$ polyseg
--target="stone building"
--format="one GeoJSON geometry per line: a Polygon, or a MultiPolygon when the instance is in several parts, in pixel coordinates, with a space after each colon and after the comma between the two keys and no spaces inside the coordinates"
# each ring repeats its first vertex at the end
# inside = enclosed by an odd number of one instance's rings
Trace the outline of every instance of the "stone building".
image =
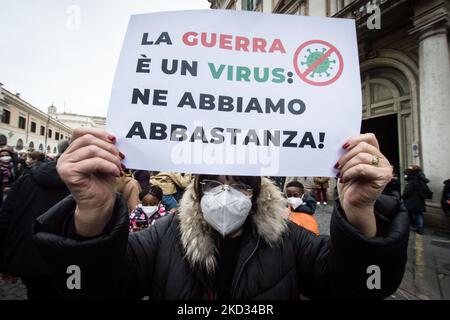
{"type": "Polygon", "coordinates": [[[106,117],[94,116],[83,115],[72,113],[62,112],[64,113],[58,113],[56,107],[52,105],[48,107],[48,114],[59,121],[65,124],[73,129],[80,127],[86,127],[102,129],[104,130],[106,126],[106,117]]]}
{"type": "Polygon", "coordinates": [[[0,113],[1,117],[0,130],[0,146],[8,145],[12,147],[17,151],[27,151],[32,149],[37,150],[51,154],[57,154],[57,146],[60,141],[70,139],[72,133],[72,129],[63,123],[53,118],[44,112],[31,105],[20,97],[20,94],[14,94],[6,90],[0,83],[0,113]]]}
{"type": "MultiPolygon", "coordinates": [[[[277,0],[210,0],[211,8],[220,9],[250,10],[269,13],[294,14],[356,19],[363,98],[362,112],[363,116],[362,132],[374,132],[379,138],[382,151],[389,159],[399,174],[403,186],[403,171],[408,165],[415,164],[420,165],[431,181],[429,185],[434,193],[434,199],[427,203],[426,223],[450,227],[449,221],[440,208],[440,203],[443,181],[450,178],[450,145],[448,141],[450,134],[450,90],[449,23],[450,0],[277,0]]],[[[290,32],[301,32],[301,30],[290,30],[290,32]]]]}

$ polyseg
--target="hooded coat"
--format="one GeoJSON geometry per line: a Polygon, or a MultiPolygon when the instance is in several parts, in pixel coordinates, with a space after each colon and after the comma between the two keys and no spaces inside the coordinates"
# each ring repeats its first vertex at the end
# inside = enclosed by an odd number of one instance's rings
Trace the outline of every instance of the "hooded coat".
{"type": "Polygon", "coordinates": [[[37,295],[43,298],[47,293],[49,281],[44,280],[47,276],[45,264],[32,241],[32,224],[36,218],[68,195],[69,191],[60,178],[56,170],[56,161],[48,161],[35,166],[22,175],[12,188],[0,212],[0,271],[22,277],[29,290],[32,285],[37,295]]]}
{"type": "MultiPolygon", "coordinates": [[[[378,225],[378,237],[368,238],[347,222],[339,204],[335,207],[331,223],[331,236],[317,236],[289,221],[286,209],[286,201],[279,190],[267,179],[263,178],[260,195],[256,200],[256,209],[248,217],[237,254],[237,261],[229,295],[230,299],[299,299],[300,293],[309,298],[383,298],[394,292],[401,282],[405,267],[408,238],[408,218],[404,208],[396,197],[382,196],[375,206],[378,225]],[[367,285],[369,266],[377,265],[382,272],[380,289],[371,290],[367,285]]],[[[112,217],[102,234],[92,238],[81,238],[73,232],[73,212],[76,205],[72,197],[68,197],[37,219],[34,228],[34,240],[52,272],[54,281],[61,294],[69,298],[137,298],[148,295],[150,299],[217,299],[215,280],[219,260],[217,251],[219,238],[203,217],[199,202],[192,183],[187,189],[182,199],[179,214],[161,218],[149,229],[128,235],[128,218],[126,205],[121,198],[117,197],[112,217]],[[67,267],[75,263],[82,271],[81,290],[67,290],[67,267]]]]}
{"type": "Polygon", "coordinates": [[[425,199],[432,199],[432,193],[427,184],[429,181],[422,172],[418,171],[412,171],[406,178],[406,185],[402,196],[405,206],[409,211],[414,212],[424,212],[426,209],[425,203],[425,199]]]}

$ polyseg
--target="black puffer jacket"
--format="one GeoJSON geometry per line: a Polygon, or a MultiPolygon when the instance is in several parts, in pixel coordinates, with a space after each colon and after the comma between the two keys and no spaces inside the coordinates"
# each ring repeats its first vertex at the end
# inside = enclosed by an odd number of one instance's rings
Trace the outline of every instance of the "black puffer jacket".
{"type": "MultiPolygon", "coordinates": [[[[383,298],[395,291],[402,279],[405,266],[408,238],[408,219],[402,204],[394,197],[385,196],[376,206],[376,210],[383,210],[383,216],[379,215],[379,237],[368,239],[347,222],[339,206],[334,209],[331,225],[331,237],[318,236],[288,221],[285,200],[272,183],[263,178],[261,189],[261,194],[257,200],[257,210],[249,216],[251,227],[243,236],[230,293],[232,299],[298,299],[300,293],[309,298],[383,298]],[[369,276],[367,268],[375,264],[381,269],[381,289],[368,290],[367,283],[369,276]]],[[[216,244],[214,233],[203,218],[198,201],[191,185],[186,191],[181,202],[180,215],[171,215],[160,219],[148,230],[128,235],[128,220],[126,203],[118,196],[112,219],[102,235],[90,239],[70,238],[66,237],[73,222],[74,200],[69,196],[36,220],[34,239],[52,271],[56,285],[64,296],[75,298],[94,298],[117,297],[137,298],[148,294],[151,299],[211,299],[215,297],[214,273],[217,268],[216,244]],[[67,290],[67,267],[74,264],[79,265],[81,272],[81,290],[67,290]]]]}
{"type": "Polygon", "coordinates": [[[425,199],[432,197],[432,191],[428,188],[427,184],[429,181],[422,172],[414,171],[409,174],[406,178],[406,185],[402,197],[406,208],[412,212],[419,211],[424,212],[426,208],[425,203],[425,199]]]}
{"type": "Polygon", "coordinates": [[[45,265],[31,239],[32,233],[32,225],[35,219],[54,205],[69,195],[69,191],[60,178],[56,170],[56,161],[50,161],[35,166],[22,175],[20,179],[16,181],[9,194],[0,212],[0,271],[22,277],[29,289],[34,283],[34,289],[41,292],[35,292],[37,296],[47,295],[38,288],[39,287],[45,291],[49,288],[49,281],[44,280],[47,274],[45,265]]]}

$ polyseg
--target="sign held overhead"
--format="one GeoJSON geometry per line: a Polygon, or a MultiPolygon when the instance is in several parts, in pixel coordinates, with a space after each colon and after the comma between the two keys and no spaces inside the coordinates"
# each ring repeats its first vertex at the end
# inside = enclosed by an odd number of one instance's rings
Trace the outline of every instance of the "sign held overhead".
{"type": "Polygon", "coordinates": [[[341,145],[351,136],[359,134],[361,119],[361,89],[355,24],[353,20],[256,13],[239,11],[205,10],[154,13],[131,16],[117,69],[108,112],[107,129],[118,138],[117,145],[127,156],[125,164],[130,168],[164,171],[237,175],[304,176],[333,176],[333,166],[341,154],[341,145]]]}

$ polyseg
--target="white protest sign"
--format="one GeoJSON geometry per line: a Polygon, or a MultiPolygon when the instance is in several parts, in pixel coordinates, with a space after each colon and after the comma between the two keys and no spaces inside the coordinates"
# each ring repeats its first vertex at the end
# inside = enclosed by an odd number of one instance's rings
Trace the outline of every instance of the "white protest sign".
{"type": "Polygon", "coordinates": [[[342,146],[346,139],[359,133],[361,120],[361,99],[360,76],[355,25],[354,20],[269,14],[239,11],[206,10],[153,13],[131,16],[116,72],[108,113],[107,130],[117,137],[117,147],[126,155],[125,164],[128,168],[164,171],[236,175],[305,176],[334,176],[337,172],[332,168],[342,153],[342,146]]]}

